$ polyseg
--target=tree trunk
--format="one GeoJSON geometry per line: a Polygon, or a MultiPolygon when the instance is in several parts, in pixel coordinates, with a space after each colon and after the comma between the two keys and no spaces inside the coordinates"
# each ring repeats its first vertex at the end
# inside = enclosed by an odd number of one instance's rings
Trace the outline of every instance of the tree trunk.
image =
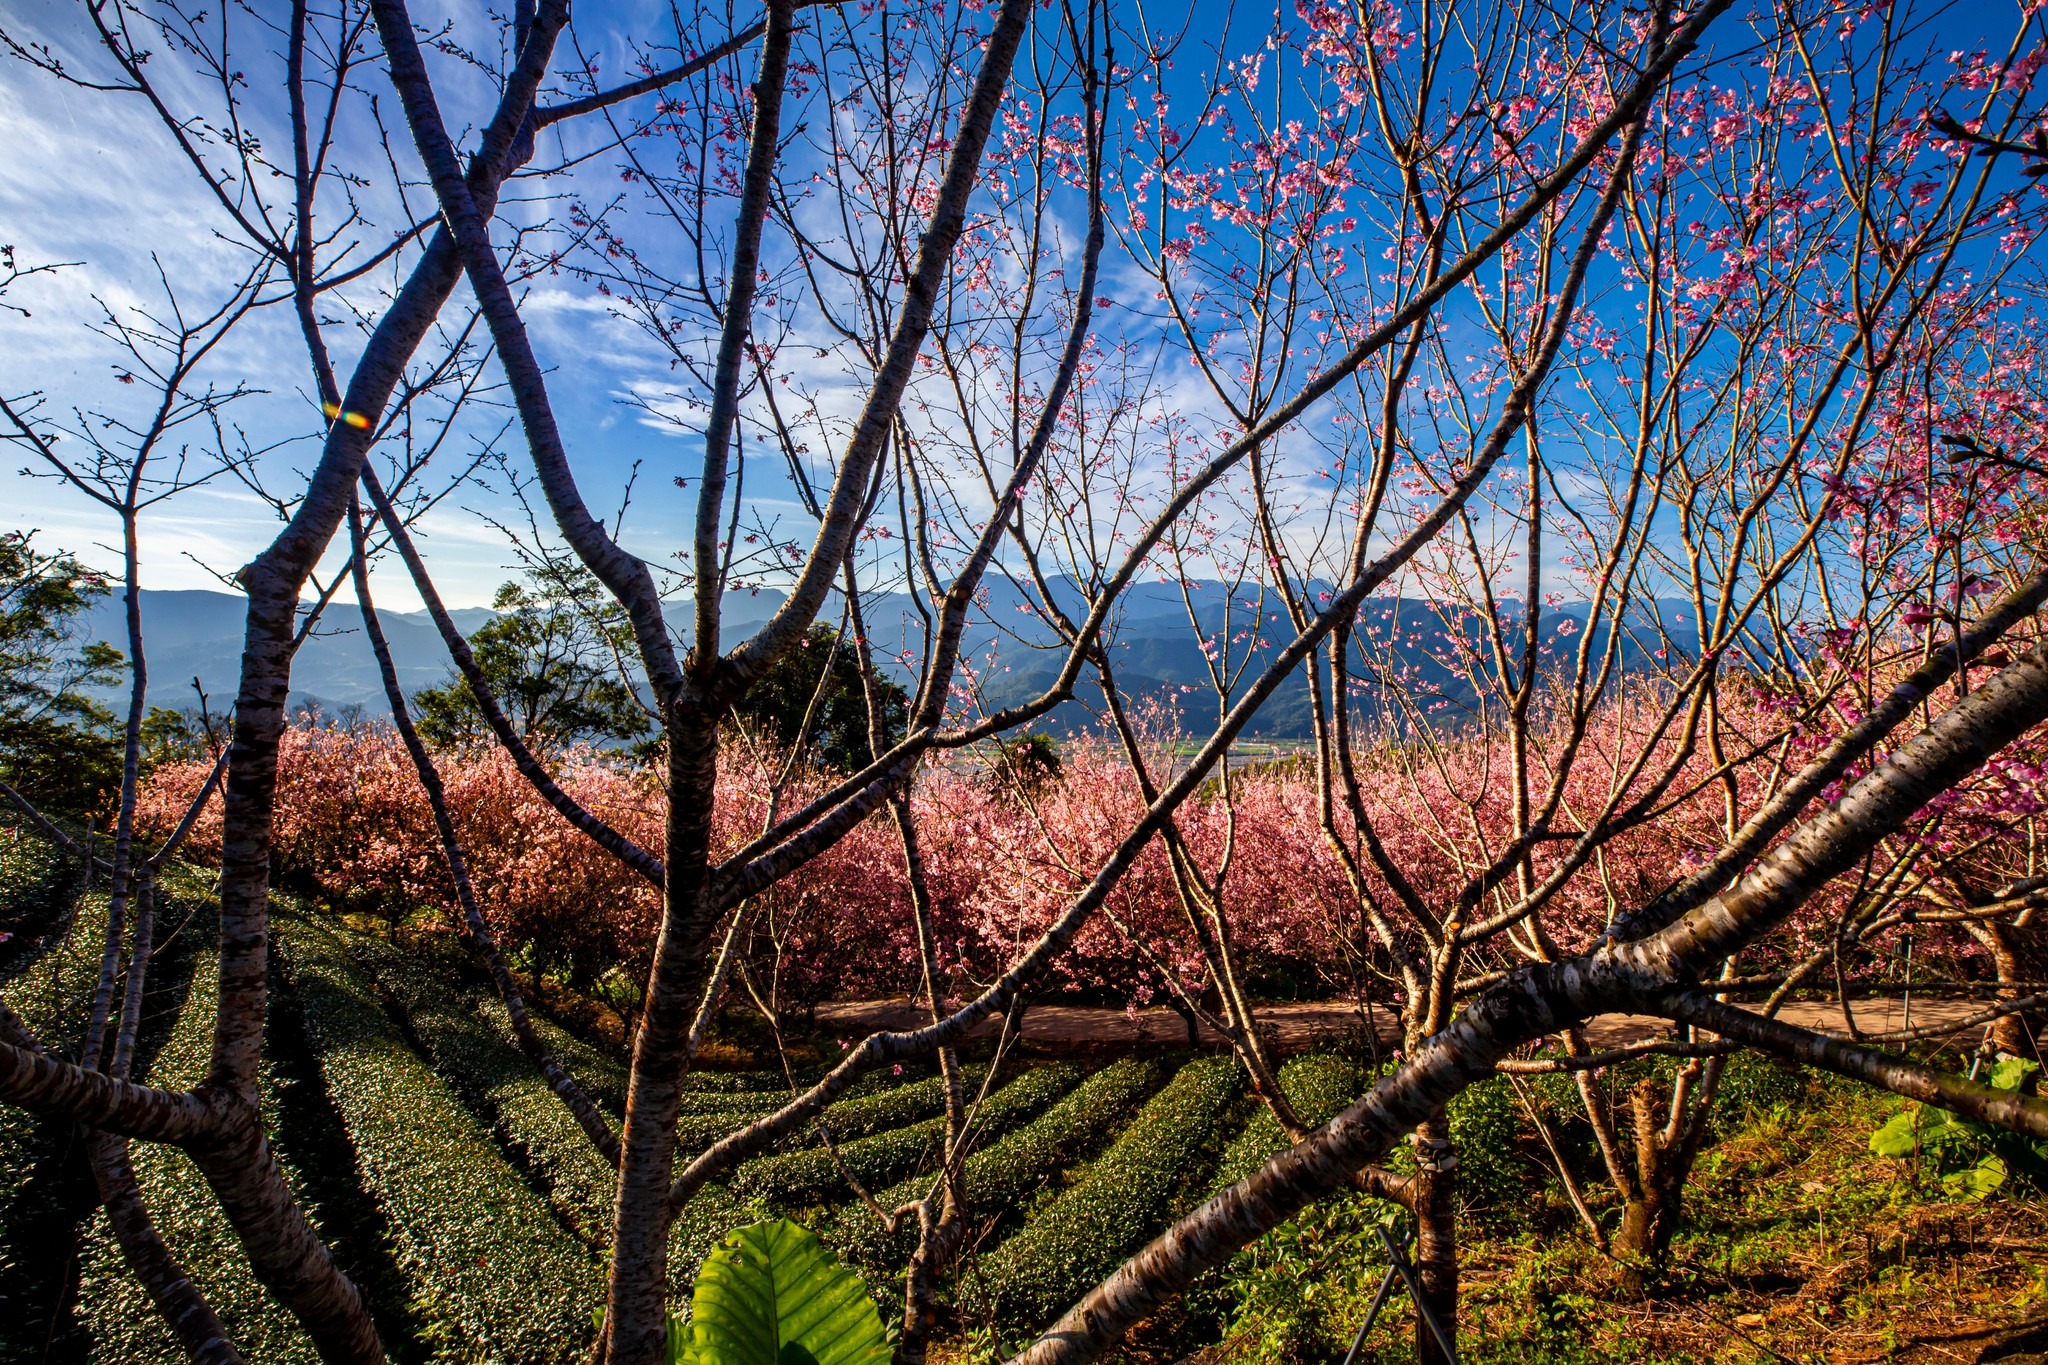
{"type": "Polygon", "coordinates": [[[1688,1064],[1671,1083],[1667,1120],[1659,1125],[1661,1084],[1653,1078],[1638,1083],[1629,1100],[1635,1132],[1635,1180],[1625,1191],[1624,1218],[1611,1246],[1625,1287],[1636,1293],[1646,1289],[1649,1276],[1665,1264],[1674,1235],[1682,1219],[1684,1190],[1700,1149],[1726,1058],[1716,1057],[1688,1064]]]}
{"type": "MultiPolygon", "coordinates": [[[[1458,1265],[1456,1248],[1457,1164],[1444,1117],[1440,1114],[1416,1128],[1412,1143],[1417,1165],[1413,1207],[1418,1227],[1416,1263],[1425,1303],[1450,1341],[1456,1342],[1458,1307],[1458,1265]]],[[[1420,1311],[1416,1314],[1417,1354],[1420,1365],[1449,1365],[1449,1361],[1420,1311]]]]}
{"type": "MultiPolygon", "coordinates": [[[[2034,908],[2009,924],[1990,919],[1970,926],[1974,937],[1988,950],[2000,983],[2048,979],[2048,924],[2039,921],[2040,911],[2034,908]]],[[[2034,1009],[2002,1016],[1992,1027],[1992,1038],[2000,1052],[2027,1058],[2036,1057],[2035,1038],[2048,1031],[2048,1015],[2034,1009]]],[[[2038,986],[2001,988],[1999,996],[2007,1001],[2037,993],[2038,986]]]]}
{"type": "Polygon", "coordinates": [[[705,947],[713,925],[708,911],[707,872],[718,753],[717,720],[696,707],[677,705],[669,714],[668,810],[663,853],[666,872],[662,924],[641,1018],[636,1030],[613,1231],[613,1257],[602,1356],[615,1365],[636,1365],[660,1359],[664,1335],[667,1240],[673,1214],[670,1202],[681,1079],[691,1063],[689,1041],[708,973],[705,947]]]}

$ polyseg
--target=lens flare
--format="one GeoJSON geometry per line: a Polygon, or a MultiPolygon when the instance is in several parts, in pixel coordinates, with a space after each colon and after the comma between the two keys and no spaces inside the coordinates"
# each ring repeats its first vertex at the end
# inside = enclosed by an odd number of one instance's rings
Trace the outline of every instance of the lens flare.
{"type": "Polygon", "coordinates": [[[329,419],[337,419],[356,429],[366,429],[371,425],[369,416],[353,411],[344,411],[337,403],[322,403],[322,411],[329,419]]]}

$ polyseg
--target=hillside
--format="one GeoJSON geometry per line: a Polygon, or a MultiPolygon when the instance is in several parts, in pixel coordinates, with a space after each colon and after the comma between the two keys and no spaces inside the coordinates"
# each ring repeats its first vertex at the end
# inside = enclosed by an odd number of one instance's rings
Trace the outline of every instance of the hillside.
{"type": "MultiPolygon", "coordinates": [[[[1246,631],[1251,613],[1242,601],[1226,608],[1222,584],[1193,584],[1194,614],[1175,585],[1136,583],[1109,626],[1110,655],[1120,690],[1130,699],[1159,699],[1182,708],[1191,728],[1207,730],[1217,705],[1202,639],[1246,631]]],[[[232,704],[244,621],[243,598],[206,589],[142,592],[144,632],[150,667],[150,704],[183,709],[197,705],[191,682],[196,677],[216,709],[232,704]]],[[[1024,597],[1014,585],[998,580],[984,596],[964,636],[963,654],[981,681],[982,700],[993,709],[1038,695],[1052,682],[1064,658],[1051,629],[1023,609],[1024,597]]],[[[1399,683],[1424,708],[1443,703],[1433,714],[1451,719],[1467,714],[1471,688],[1437,656],[1444,646],[1423,604],[1392,598],[1372,600],[1362,614],[1361,632],[1402,637],[1368,668],[1361,664],[1361,705],[1372,706],[1378,687],[1399,683]]],[[[295,661],[291,702],[335,714],[388,714],[375,663],[352,605],[335,602],[295,661]]],[[[402,686],[409,692],[443,683],[451,673],[444,646],[427,613],[385,611],[382,617],[402,686]]],[[[879,665],[908,686],[916,681],[892,661],[919,640],[920,619],[902,594],[889,594],[864,604],[879,665]]],[[[1280,687],[1246,734],[1251,739],[1300,739],[1313,733],[1306,678],[1280,687]]],[[[772,614],[781,595],[766,590],[731,594],[724,626],[728,644],[746,637],[772,614]]],[[[1077,699],[1051,714],[1046,726],[1057,732],[1091,728],[1101,711],[1102,697],[1090,673],[1077,689],[1077,699]]],[[[120,600],[103,598],[85,618],[84,635],[118,644],[126,637],[120,600]]],[[[1547,648],[1573,649],[1586,609],[1571,604],[1545,613],[1547,648]]],[[[1246,639],[1251,667],[1235,677],[1230,698],[1239,697],[1284,631],[1267,604],[1264,641],[1246,639]]],[[[1647,609],[1622,647],[1623,667],[1639,671],[1656,639],[1647,609]]],[[[463,608],[451,614],[470,633],[493,616],[489,608],[463,608]]],[[[1662,608],[1681,652],[1692,638],[1673,605],[1662,608]]],[[[678,639],[687,639],[687,602],[669,604],[678,639]]],[[[1079,596],[1061,605],[1079,616],[1079,596]]],[[[838,620],[834,604],[819,619],[838,620]]]]}

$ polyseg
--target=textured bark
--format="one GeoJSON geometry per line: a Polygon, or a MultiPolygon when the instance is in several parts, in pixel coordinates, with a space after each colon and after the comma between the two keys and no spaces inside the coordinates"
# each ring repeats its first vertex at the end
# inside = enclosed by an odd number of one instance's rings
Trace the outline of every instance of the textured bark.
{"type": "Polygon", "coordinates": [[[203,1294],[161,1238],[140,1196],[126,1140],[103,1132],[89,1137],[89,1159],[102,1202],[127,1264],[177,1338],[188,1359],[199,1365],[243,1365],[245,1360],[203,1294]]]}
{"type": "MultiPolygon", "coordinates": [[[[257,1090],[267,990],[269,877],[278,752],[294,650],[299,593],[339,527],[388,399],[460,277],[460,260],[446,229],[434,233],[422,258],[374,329],[340,403],[364,422],[333,420],[305,494],[281,535],[236,576],[249,598],[223,810],[219,973],[220,987],[208,1087],[215,1131],[189,1149],[221,1201],[258,1276],[298,1318],[329,1360],[371,1363],[385,1358],[360,1294],[335,1265],[284,1182],[261,1137],[257,1090]]],[[[566,14],[566,4],[546,6],[528,34],[469,173],[478,196],[493,204],[566,14]]]]}
{"type": "MultiPolygon", "coordinates": [[[[1446,1335],[1456,1342],[1459,1301],[1457,1240],[1457,1161],[1446,1124],[1440,1115],[1419,1124],[1411,1142],[1418,1170],[1411,1180],[1409,1206],[1416,1217],[1418,1236],[1414,1260],[1424,1301],[1446,1335]]],[[[1415,1336],[1418,1360],[1424,1365],[1451,1365],[1435,1335],[1418,1311],[1415,1336]]]]}
{"type": "Polygon", "coordinates": [[[693,548],[695,623],[691,670],[700,683],[714,676],[720,653],[720,619],[725,580],[720,554],[726,485],[738,411],[740,375],[751,338],[762,234],[774,194],[782,106],[786,85],[794,12],[792,0],[769,0],[768,26],[754,89],[753,121],[727,278],[730,282],[718,345],[703,444],[693,548]]]}
{"type": "MultiPolygon", "coordinates": [[[[1984,947],[1993,964],[1999,983],[2036,982],[2048,977],[2048,878],[2035,878],[2005,890],[1997,900],[2001,913],[1991,918],[1966,920],[1963,927],[1984,947]]],[[[2035,1056],[2036,1037],[2048,1032],[2048,1014],[2038,1008],[2018,1009],[1994,1022],[1992,1037],[1998,1049],[2013,1056],[2035,1056]]],[[[2004,983],[1998,995],[2007,1002],[2029,998],[2026,988],[2004,983]]]]}
{"type": "Polygon", "coordinates": [[[1996,1088],[1838,1037],[1821,1034],[1714,1000],[1703,993],[1675,990],[1644,1002],[1663,1013],[1798,1064],[1826,1070],[1908,1098],[2038,1139],[2048,1139],[2048,1100],[1996,1088]]]}
{"type": "Polygon", "coordinates": [[[376,1365],[386,1358],[359,1288],[336,1268],[324,1243],[306,1218],[276,1162],[258,1113],[223,1095],[217,1122],[204,1140],[186,1146],[237,1231],[258,1280],[296,1316],[328,1365],[376,1365]]]}
{"type": "MultiPolygon", "coordinates": [[[[681,1076],[689,1064],[688,1038],[710,966],[705,949],[721,913],[743,896],[724,903],[710,894],[710,820],[716,793],[717,720],[726,703],[807,629],[857,530],[861,497],[928,329],[931,306],[960,234],[985,147],[1029,13],[1027,0],[1008,0],[999,13],[949,158],[939,196],[907,285],[896,334],[840,469],[809,565],[773,622],[738,652],[753,661],[714,669],[704,655],[693,660],[693,675],[713,685],[710,694],[678,684],[663,692],[669,750],[664,909],[642,1020],[636,1036],[624,1139],[603,1354],[612,1365],[641,1365],[657,1358],[661,1348],[668,1226],[673,1216],[674,1132],[681,1076]]],[[[481,296],[495,266],[465,253],[481,296]]],[[[534,422],[527,422],[538,468],[546,463],[534,422]]],[[[549,489],[558,523],[575,511],[549,489]]],[[[664,687],[655,659],[645,658],[650,677],[664,687]]],[[[575,526],[563,523],[564,534],[577,544],[575,526]]],[[[525,391],[515,374],[526,419],[525,391]]]]}
{"type": "Polygon", "coordinates": [[[1751,816],[1711,861],[1645,907],[1615,920],[1603,937],[1614,940],[1635,939],[1654,932],[1707,900],[1803,812],[1812,801],[1916,711],[1965,664],[1983,654],[2015,625],[2048,602],[2048,568],[2033,574],[1997,602],[1951,646],[1944,647],[1901,682],[1856,725],[1835,740],[1751,816]]]}
{"type": "Polygon", "coordinates": [[[68,1117],[81,1125],[105,1129],[125,1136],[186,1144],[210,1135],[219,1125],[218,1096],[202,1092],[171,1092],[114,1078],[101,1072],[80,1068],[18,1038],[0,1042],[0,1100],[34,1112],[68,1117]]]}
{"type": "MultiPolygon", "coordinates": [[[[450,139],[404,0],[377,0],[371,5],[393,83],[399,94],[413,143],[427,169],[461,268],[471,283],[511,391],[537,475],[557,528],[583,563],[607,588],[627,612],[648,680],[664,707],[681,694],[682,680],[654,581],[645,563],[621,547],[590,512],[576,484],[548,396],[545,379],[489,233],[493,204],[476,193],[450,139]]],[[[566,14],[566,2],[542,8],[532,29],[536,36],[546,29],[546,40],[530,44],[549,48],[566,14]]]]}

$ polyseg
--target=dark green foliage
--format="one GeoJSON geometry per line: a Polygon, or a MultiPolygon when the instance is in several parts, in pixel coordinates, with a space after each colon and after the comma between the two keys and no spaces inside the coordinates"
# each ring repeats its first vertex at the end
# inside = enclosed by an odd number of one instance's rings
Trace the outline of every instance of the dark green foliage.
{"type": "Polygon", "coordinates": [[[24,971],[60,937],[69,925],[82,880],[82,868],[24,828],[0,833],[0,984],[24,971]]]}
{"type": "Polygon", "coordinates": [[[106,579],[65,552],[46,552],[33,545],[35,532],[0,532],[0,774],[46,813],[79,816],[105,813],[121,781],[121,751],[112,715],[85,690],[118,683],[124,655],[108,644],[78,640],[78,618],[111,589],[106,579]]]}
{"type": "MultiPolygon", "coordinates": [[[[196,1166],[177,1147],[139,1142],[130,1149],[138,1185],[159,1230],[247,1357],[283,1365],[316,1365],[319,1353],[297,1321],[271,1298],[255,1278],[239,1240],[196,1166]]],[[[182,1349],[127,1266],[104,1214],[95,1214],[83,1254],[78,1308],[95,1360],[177,1365],[186,1358],[182,1349]]],[[[184,1004],[168,1040],[145,1079],[159,1085],[183,1089],[204,1079],[210,1058],[218,981],[211,952],[196,962],[184,1004]]]]}
{"type": "Polygon", "coordinates": [[[1106,1153],[1078,1173],[1073,1183],[1031,1217],[1022,1231],[983,1260],[981,1271],[1003,1320],[1024,1325],[1044,1325],[1118,1265],[1205,1188],[1218,1143],[1217,1123],[1241,1089],[1241,1070],[1231,1057],[1200,1057],[1188,1063],[1141,1111],[1106,1153]]]}
{"type": "MultiPolygon", "coordinates": [[[[1021,1205],[1029,1194],[1070,1164],[1098,1148],[1114,1134],[1134,1107],[1162,1081],[1164,1071],[1157,1063],[1125,1059],[1096,1072],[1035,1121],[970,1155],[963,1171],[963,1187],[970,1218],[978,1222],[1002,1217],[1021,1205]]],[[[821,1227],[821,1235],[878,1277],[899,1274],[914,1245],[915,1229],[902,1227],[892,1236],[864,1204],[846,1204],[835,1219],[821,1227]]],[[[922,1196],[929,1179],[914,1176],[877,1195],[877,1202],[891,1210],[922,1196]]]]}
{"type": "Polygon", "coordinates": [[[560,1227],[450,1090],[409,1047],[340,940],[316,922],[279,916],[274,925],[302,1003],[308,1038],[320,1057],[329,1092],[353,1145],[366,1183],[388,1219],[395,1258],[413,1286],[427,1333],[457,1358],[477,1353],[513,1365],[569,1360],[589,1336],[591,1311],[602,1295],[598,1261],[560,1227]]]}
{"type": "Polygon", "coordinates": [[[997,739],[994,743],[996,760],[990,778],[997,793],[1016,793],[1036,797],[1048,784],[1057,782],[1063,775],[1064,769],[1057,742],[1051,735],[1040,732],[1029,732],[1008,740],[997,739]]]}
{"type": "Polygon", "coordinates": [[[1810,1071],[1750,1052],[1741,1052],[1727,1058],[1717,1091],[1709,1129],[1716,1140],[1725,1138],[1759,1116],[1795,1105],[1806,1096],[1815,1079],[1810,1071]]]}
{"type": "MultiPolygon", "coordinates": [[[[1340,1360],[1387,1265],[1377,1229],[1392,1213],[1390,1204],[1347,1192],[1313,1204],[1244,1250],[1220,1274],[1220,1318],[1243,1358],[1261,1363],[1340,1360]]],[[[1413,1318],[1396,1303],[1393,1316],[1405,1327],[1413,1318]]]]}
{"type": "Polygon", "coordinates": [[[1458,1161],[1456,1175],[1460,1204],[1496,1209],[1512,1207],[1526,1192],[1534,1171],[1522,1150],[1530,1132],[1528,1122],[1507,1079],[1496,1075],[1467,1088],[1452,1100],[1446,1111],[1449,1133],[1458,1161]]]}
{"type": "MultiPolygon", "coordinates": [[[[0,1360],[40,1360],[47,1337],[61,1328],[64,1269],[62,1262],[81,1223],[97,1200],[69,1123],[0,1104],[0,1360]]],[[[97,978],[100,951],[98,937],[89,927],[95,898],[88,898],[86,911],[70,920],[68,934],[59,931],[32,960],[17,961],[18,973],[6,983],[6,1002],[47,1045],[66,1052],[77,1042],[84,1009],[97,978]]],[[[0,863],[0,874],[9,877],[0,892],[15,896],[34,889],[14,880],[45,865],[22,856],[0,863]]]]}
{"type": "MultiPolygon", "coordinates": [[[[609,1110],[615,1118],[623,1115],[628,1076],[627,1065],[610,1051],[589,1045],[530,1008],[529,1016],[544,1046],[599,1104],[609,1110]]],[[[508,1010],[493,992],[482,991],[474,1003],[477,1014],[505,1046],[518,1047],[508,1010]]]]}
{"type": "MultiPolygon", "coordinates": [[[[822,1145],[746,1163],[736,1174],[732,1185],[739,1192],[791,1209],[852,1197],[841,1167],[871,1192],[912,1172],[931,1166],[946,1135],[944,1115],[923,1122],[878,1133],[855,1141],[836,1142],[837,1160],[822,1145]]],[[[977,1131],[994,1138],[1037,1113],[1071,1087],[1080,1075],[1076,1067],[1055,1065],[1027,1071],[993,1093],[978,1107],[977,1131]]]]}
{"type": "MultiPolygon", "coordinates": [[[[1327,1122],[1360,1094],[1364,1084],[1363,1072],[1354,1061],[1334,1054],[1307,1054],[1285,1063],[1277,1074],[1283,1091],[1303,1122],[1313,1128],[1327,1122]]],[[[1290,1145],[1279,1123],[1264,1103],[1253,1098],[1246,1102],[1255,1106],[1244,1127],[1227,1147],[1209,1189],[1212,1194],[1251,1176],[1270,1157],[1290,1145]]]]}
{"type": "Polygon", "coordinates": [[[471,1009],[480,1002],[459,987],[458,963],[438,964],[385,940],[337,929],[336,933],[402,1010],[414,1038],[438,1074],[449,1084],[529,1179],[546,1189],[558,1215],[586,1241],[597,1246],[608,1239],[617,1179],[566,1106],[516,1045],[496,1032],[471,1009]]]}
{"type": "MultiPolygon", "coordinates": [[[[632,654],[631,624],[590,573],[571,559],[555,554],[535,564],[524,583],[502,584],[492,604],[499,615],[472,633],[469,643],[479,669],[513,728],[528,741],[560,743],[637,739],[650,724],[629,686],[619,676],[618,659],[632,654]]],[[[484,740],[490,733],[467,682],[457,673],[443,686],[421,690],[412,698],[421,735],[431,744],[449,746],[484,740]]]]}
{"type": "MultiPolygon", "coordinates": [[[[828,627],[814,626],[803,640],[779,658],[734,708],[735,715],[782,750],[801,749],[820,767],[853,772],[873,760],[869,740],[869,710],[856,645],[828,627]],[[809,730],[804,730],[805,715],[813,716],[809,730]]],[[[885,749],[902,737],[907,717],[907,700],[902,687],[878,675],[873,680],[882,714],[881,738],[885,749]]]]}
{"type": "MultiPolygon", "coordinates": [[[[944,1112],[945,1084],[942,1077],[934,1075],[876,1093],[843,1098],[826,1108],[821,1116],[835,1142],[845,1143],[927,1119],[944,1112]]],[[[971,1088],[978,1086],[988,1070],[984,1064],[970,1063],[961,1068],[964,1083],[971,1088]]],[[[786,1097],[770,1103],[786,1102],[786,1097]]]]}

